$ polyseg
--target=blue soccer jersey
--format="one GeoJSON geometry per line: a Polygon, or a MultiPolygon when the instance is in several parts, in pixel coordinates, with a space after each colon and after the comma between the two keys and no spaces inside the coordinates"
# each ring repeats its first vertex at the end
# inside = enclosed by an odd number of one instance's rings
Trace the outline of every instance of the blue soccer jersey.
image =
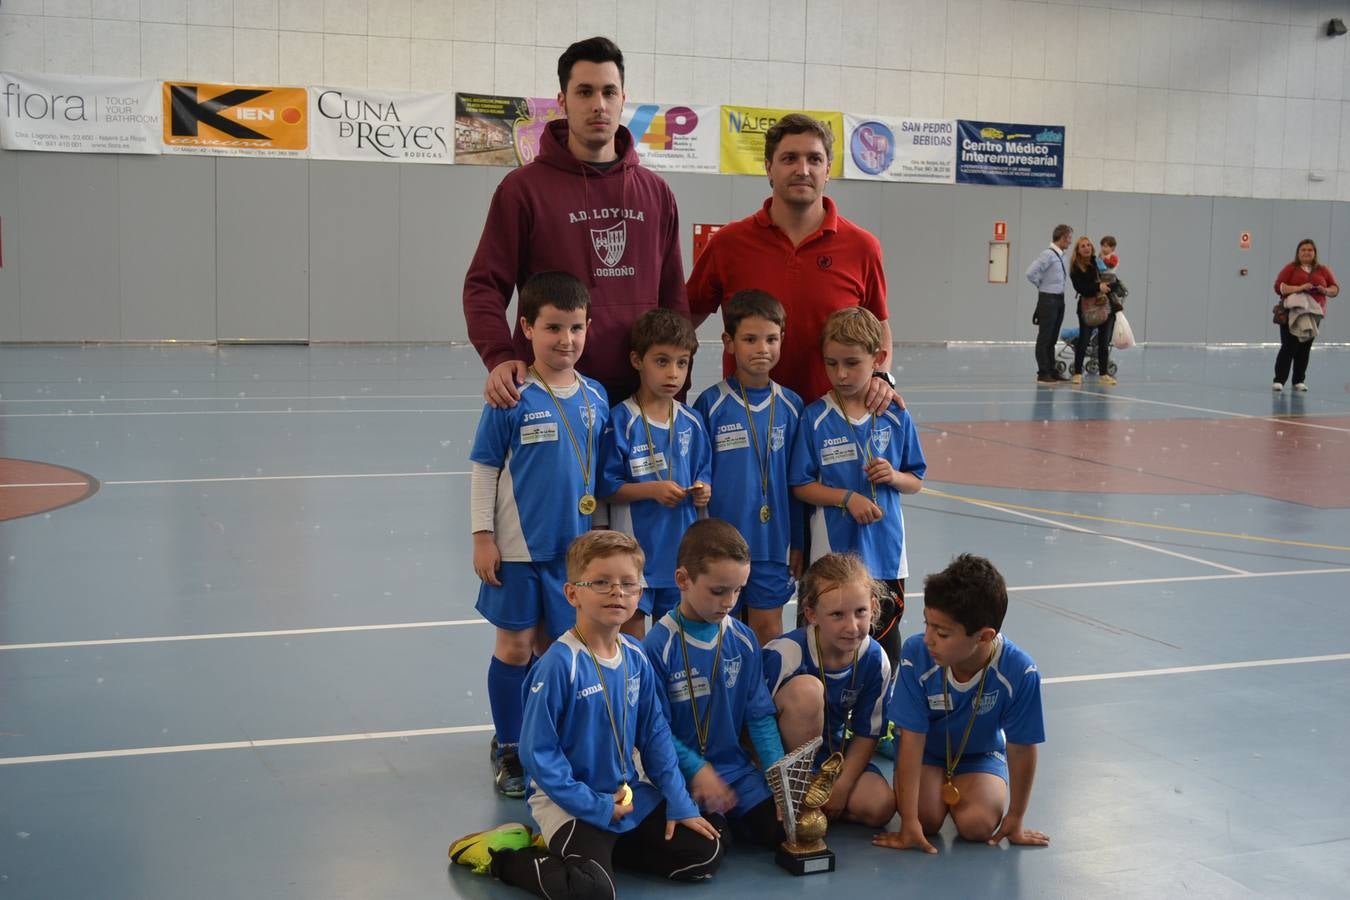
{"type": "Polygon", "coordinates": [[[747,721],[777,713],[763,678],[760,649],[749,627],[731,617],[723,618],[715,638],[700,640],[687,633],[683,647],[679,628],[672,612],[661,618],[646,635],[643,645],[659,683],[664,686],[660,701],[674,736],[705,759],[728,785],[757,770],[740,742],[747,721]],[[701,720],[706,721],[707,744],[701,752],[691,694],[701,720]],[[684,653],[687,646],[688,669],[684,653]]]}
{"type": "MultiPolygon", "coordinates": [[[[927,465],[910,415],[893,403],[884,413],[855,420],[848,418],[829,394],[806,407],[790,463],[789,482],[793,487],[815,482],[831,487],[855,491],[870,498],[874,490],[863,468],[872,457],[887,459],[895,470],[923,478],[927,465]]],[[[858,525],[847,511],[834,507],[814,509],[811,518],[811,562],[830,552],[856,552],[862,557],[871,575],[882,580],[908,577],[904,540],[905,534],[900,491],[888,485],[875,488],[875,501],[885,514],[883,520],[864,526],[858,525]]]]}
{"type": "MultiPolygon", "coordinates": [[[[688,489],[695,481],[713,485],[709,445],[701,418],[683,404],[674,402],[674,424],[649,419],[645,423],[635,399],[631,398],[615,406],[602,440],[600,496],[610,496],[627,483],[670,480],[688,489]],[[648,427],[651,433],[651,448],[648,444],[648,427]]],[[[677,550],[685,531],[698,517],[691,496],[672,509],[653,499],[609,504],[610,527],[635,538],[646,553],[644,578],[648,587],[674,588],[677,550]]]]}
{"type": "Polygon", "coordinates": [[[802,546],[800,503],[791,494],[788,479],[789,460],[796,440],[803,403],[795,393],[771,381],[769,387],[745,389],[753,428],[737,381],[732,377],[709,388],[700,395],[693,406],[703,417],[712,446],[712,474],[716,487],[709,505],[709,516],[725,520],[735,526],[749,544],[752,560],[787,564],[789,548],[802,546]],[[770,511],[769,522],[763,522],[759,511],[767,503],[770,511]],[[767,456],[767,494],[760,466],[767,456]]]}
{"type": "Polygon", "coordinates": [[[1032,658],[1006,638],[999,636],[982,691],[978,692],[980,674],[963,683],[947,680],[947,695],[953,707],[948,711],[944,697],[944,669],[931,657],[920,633],[907,638],[902,647],[895,686],[887,716],[900,729],[927,734],[924,754],[926,760],[945,760],[947,738],[950,734],[953,754],[960,747],[962,735],[970,721],[976,693],[981,696],[965,751],[966,756],[1004,752],[1007,742],[1022,744],[1041,744],[1045,739],[1038,670],[1032,658]]]}
{"type": "Polygon", "coordinates": [[[579,375],[577,387],[553,390],[558,405],[532,372],[520,389],[521,399],[514,408],[498,409],[486,405],[481,416],[470,457],[473,462],[500,469],[494,517],[495,540],[503,561],[541,561],[564,557],[573,539],[591,528],[591,516],[582,513],[578,507],[584,493],[596,494],[601,437],[609,416],[603,388],[597,382],[579,375]],[[560,404],[576,443],[575,447],[557,412],[560,404]],[[585,479],[582,474],[588,455],[590,466],[585,479]],[[587,452],[588,432],[591,446],[587,452]]]}
{"type": "Polygon", "coordinates": [[[524,714],[518,752],[533,792],[545,795],[530,799],[540,825],[550,834],[557,823],[544,821],[538,810],[556,805],[566,814],[608,831],[625,832],[637,827],[664,798],[670,820],[698,816],[698,808],[687,792],[660,699],[662,688],[636,639],[621,634],[621,653],[598,663],[605,680],[603,689],[594,660],[572,630],[553,643],[531,670],[524,693],[524,714]],[[632,788],[634,812],[613,822],[614,794],[624,782],[632,788]],[[639,781],[632,754],[637,749],[647,781],[639,781]],[[623,743],[622,763],[610,716],[611,709],[623,743]]]}
{"type": "MultiPolygon", "coordinates": [[[[891,671],[889,661],[880,645],[868,636],[859,649],[856,664],[852,663],[840,669],[825,671],[826,701],[825,745],[822,750],[843,750],[846,726],[858,737],[879,738],[884,731],[884,699],[891,671]]],[[[764,678],[772,695],[789,679],[800,674],[820,678],[821,666],[815,644],[815,626],[806,625],[769,642],[763,650],[764,678]]]]}

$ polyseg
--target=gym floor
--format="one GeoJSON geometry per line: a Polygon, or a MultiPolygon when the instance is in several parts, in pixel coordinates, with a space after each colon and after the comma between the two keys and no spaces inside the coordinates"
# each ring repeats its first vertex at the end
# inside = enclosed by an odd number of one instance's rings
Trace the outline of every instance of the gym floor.
{"type": "MultiPolygon", "coordinates": [[[[202,347],[0,347],[0,896],[8,898],[410,898],[511,896],[511,890],[445,859],[451,839],[529,814],[491,789],[485,673],[493,633],[477,616],[467,528],[468,451],[481,404],[482,367],[472,349],[437,346],[202,347]]],[[[899,347],[900,388],[920,428],[930,467],[924,493],[905,500],[911,579],[905,635],[922,627],[922,577],[964,550],[991,557],[1013,591],[1005,632],[1039,661],[1048,729],[1027,824],[1051,834],[1050,848],[994,848],[960,843],[947,825],[935,857],[872,848],[869,830],[847,825],[830,830],[839,870],[794,885],[766,853],[736,848],[711,886],[687,887],[622,875],[623,896],[772,896],[789,889],[862,896],[1343,897],[1350,874],[1350,608],[1350,349],[1316,346],[1306,395],[1270,391],[1274,348],[1146,348],[1118,353],[1118,387],[1037,388],[1031,347],[899,347]]],[[[716,352],[706,346],[696,362],[696,390],[716,380],[716,352]]]]}

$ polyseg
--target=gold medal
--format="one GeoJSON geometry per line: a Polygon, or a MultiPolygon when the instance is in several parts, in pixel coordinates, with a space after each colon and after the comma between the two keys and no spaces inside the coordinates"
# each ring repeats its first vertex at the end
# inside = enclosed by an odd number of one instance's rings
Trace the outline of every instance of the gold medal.
{"type": "Polygon", "coordinates": [[[632,805],[633,793],[631,786],[625,782],[620,786],[621,794],[620,805],[632,805]]]}
{"type": "Polygon", "coordinates": [[[753,413],[748,396],[743,385],[738,385],[742,402],[745,408],[747,423],[749,427],[755,458],[761,477],[761,494],[764,502],[759,511],[760,523],[767,524],[771,518],[771,512],[768,500],[768,488],[770,469],[770,458],[773,451],[772,440],[777,396],[770,385],[768,428],[762,457],[753,413]]]}
{"type": "Polygon", "coordinates": [[[955,807],[960,801],[960,791],[954,783],[949,780],[943,784],[941,791],[943,802],[949,807],[955,807]]]}
{"type": "Polygon", "coordinates": [[[594,513],[597,508],[597,502],[595,497],[588,493],[582,496],[579,501],[578,506],[579,511],[584,515],[590,515],[594,513]]]}
{"type": "Polygon", "coordinates": [[[583,459],[581,448],[561,404],[552,389],[532,365],[529,370],[531,375],[546,389],[555,406],[559,418],[567,433],[581,468],[584,493],[578,503],[578,511],[584,515],[591,515],[597,508],[596,498],[590,493],[589,483],[591,479],[593,455],[593,426],[595,419],[595,412],[585,394],[586,388],[578,375],[578,386],[585,409],[582,417],[586,425],[586,451],[583,459]]]}
{"type": "Polygon", "coordinates": [[[771,518],[771,511],[769,505],[766,503],[760,507],[759,516],[761,523],[768,523],[771,518]]]}

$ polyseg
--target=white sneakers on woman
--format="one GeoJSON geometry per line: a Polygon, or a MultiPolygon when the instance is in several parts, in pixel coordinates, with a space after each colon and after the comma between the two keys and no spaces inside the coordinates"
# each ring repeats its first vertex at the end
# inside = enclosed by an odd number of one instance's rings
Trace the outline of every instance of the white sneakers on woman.
{"type": "Polygon", "coordinates": [[[1293,385],[1293,390],[1297,392],[1307,392],[1308,390],[1306,383],[1298,382],[1293,385]]]}

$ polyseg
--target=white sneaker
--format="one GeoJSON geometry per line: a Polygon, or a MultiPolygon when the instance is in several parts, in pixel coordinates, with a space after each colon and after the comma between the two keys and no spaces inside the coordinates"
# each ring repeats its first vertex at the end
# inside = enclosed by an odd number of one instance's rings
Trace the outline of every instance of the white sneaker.
{"type": "Polygon", "coordinates": [[[1307,392],[1308,388],[1306,384],[1302,382],[1298,382],[1293,385],[1293,390],[1297,392],[1307,392]]]}
{"type": "Polygon", "coordinates": [[[1280,382],[1272,382],[1272,390],[1277,393],[1282,392],[1283,390],[1283,384],[1280,382]]]}

